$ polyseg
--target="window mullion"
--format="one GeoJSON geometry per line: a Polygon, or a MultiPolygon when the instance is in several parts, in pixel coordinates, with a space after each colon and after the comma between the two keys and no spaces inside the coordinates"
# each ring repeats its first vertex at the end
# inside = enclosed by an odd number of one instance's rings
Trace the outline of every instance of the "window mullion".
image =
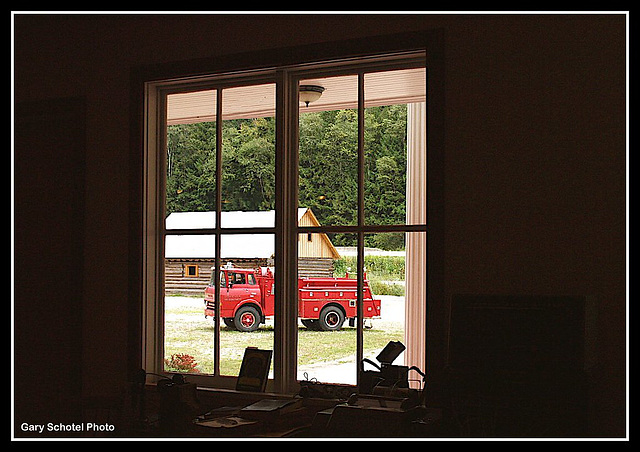
{"type": "Polygon", "coordinates": [[[216,95],[216,179],[215,224],[215,251],[214,272],[215,278],[211,278],[215,283],[215,294],[214,301],[215,311],[214,334],[214,375],[220,375],[220,289],[219,278],[221,263],[221,237],[220,233],[221,223],[222,191],[222,89],[218,87],[216,95]]]}
{"type": "MultiPolygon", "coordinates": [[[[364,350],[363,337],[363,314],[364,266],[364,232],[363,227],[365,222],[364,215],[364,106],[364,72],[358,73],[358,109],[357,113],[358,129],[357,154],[358,152],[358,180],[357,193],[358,199],[357,203],[358,211],[357,217],[358,223],[357,252],[357,323],[356,327],[357,331],[356,346],[356,368],[359,369],[362,362],[364,350]]],[[[356,377],[359,385],[359,379],[360,371],[356,377]]]]}
{"type": "Polygon", "coordinates": [[[297,280],[297,231],[298,170],[297,147],[298,134],[297,129],[297,86],[287,70],[278,71],[276,89],[276,213],[275,282],[274,351],[274,382],[276,392],[289,393],[297,390],[297,374],[296,370],[298,293],[297,280]]]}

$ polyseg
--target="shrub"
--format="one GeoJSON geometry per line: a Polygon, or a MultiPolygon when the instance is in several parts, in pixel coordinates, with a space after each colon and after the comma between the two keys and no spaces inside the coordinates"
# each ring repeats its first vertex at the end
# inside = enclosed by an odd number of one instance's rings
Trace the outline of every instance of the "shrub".
{"type": "Polygon", "coordinates": [[[182,353],[171,354],[171,356],[169,359],[165,358],[164,361],[166,371],[172,371],[185,372],[196,373],[200,372],[197,367],[198,363],[196,362],[194,357],[190,355],[182,353]]]}
{"type": "Polygon", "coordinates": [[[382,295],[405,296],[405,290],[404,285],[400,284],[389,284],[384,282],[374,281],[370,281],[370,288],[374,295],[382,295]]]}
{"type": "MultiPolygon", "coordinates": [[[[404,256],[382,256],[370,255],[365,257],[364,265],[367,273],[368,280],[404,281],[405,277],[405,260],[404,256]]],[[[334,261],[334,274],[340,277],[344,276],[348,268],[350,268],[350,274],[355,277],[357,265],[357,261],[355,256],[346,256],[334,261]]]]}

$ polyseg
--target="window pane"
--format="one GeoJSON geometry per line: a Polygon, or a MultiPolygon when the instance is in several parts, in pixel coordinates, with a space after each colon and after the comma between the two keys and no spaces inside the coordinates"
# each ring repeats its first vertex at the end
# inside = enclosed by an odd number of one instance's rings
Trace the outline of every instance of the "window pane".
{"type": "Polygon", "coordinates": [[[198,277],[188,277],[184,272],[184,259],[178,260],[166,259],[165,302],[165,370],[214,374],[215,311],[214,296],[216,283],[220,284],[221,315],[222,321],[220,331],[220,374],[237,376],[245,349],[251,347],[273,350],[273,276],[275,272],[273,265],[273,234],[249,234],[245,235],[222,235],[221,240],[221,272],[217,279],[212,271],[215,265],[215,235],[166,236],[167,250],[174,250],[181,246],[185,249],[199,250],[197,259],[199,271],[198,277]]]}
{"type": "Polygon", "coordinates": [[[203,310],[203,300],[205,296],[205,289],[210,283],[215,262],[215,235],[167,235],[165,239],[165,293],[164,332],[164,370],[182,372],[214,374],[214,331],[210,318],[205,318],[203,310]],[[189,269],[197,267],[197,275],[189,273],[189,269]]]}
{"type": "Polygon", "coordinates": [[[273,351],[274,282],[275,269],[273,265],[274,239],[273,234],[243,234],[241,235],[221,235],[221,306],[220,315],[222,319],[220,334],[221,347],[220,356],[221,375],[238,376],[245,349],[251,347],[273,351]]]}
{"type": "MultiPolygon", "coordinates": [[[[357,147],[358,137],[357,104],[357,76],[344,76],[300,81],[301,91],[303,86],[324,87],[320,97],[307,105],[304,101],[300,103],[299,112],[299,206],[312,209],[319,222],[323,225],[357,225],[357,147]]],[[[335,241],[342,246],[345,237],[340,235],[335,241]]]]}
{"type": "MultiPolygon", "coordinates": [[[[357,375],[355,363],[356,357],[356,329],[355,324],[357,291],[356,266],[339,254],[332,254],[332,257],[325,257],[332,246],[327,236],[323,234],[312,234],[312,247],[308,245],[308,234],[299,234],[299,257],[298,264],[299,292],[298,309],[299,315],[298,358],[298,379],[302,380],[316,378],[320,382],[355,384],[357,375]]],[[[345,238],[355,241],[354,236],[345,238]]]]}
{"type": "MultiPolygon", "coordinates": [[[[407,232],[404,239],[406,245],[402,250],[386,251],[379,249],[366,249],[365,254],[365,267],[370,286],[376,298],[381,300],[381,318],[373,323],[373,328],[364,334],[364,356],[381,366],[376,357],[389,341],[400,341],[407,349],[393,359],[390,364],[409,367],[415,366],[424,371],[426,311],[426,232],[407,232]],[[384,332],[383,336],[378,336],[378,332],[384,332]]],[[[413,369],[408,375],[408,382],[411,388],[422,388],[422,376],[413,369]]],[[[395,240],[395,233],[370,234],[367,239],[377,242],[384,242],[395,240]]],[[[378,389],[380,395],[390,389],[383,384],[378,389]]],[[[405,386],[404,382],[394,385],[398,388],[405,386]]]]}
{"type": "Polygon", "coordinates": [[[215,226],[215,215],[200,215],[195,218],[188,218],[190,215],[172,214],[186,212],[206,212],[215,210],[216,132],[215,112],[216,108],[216,92],[212,90],[167,95],[167,122],[166,199],[167,228],[211,228],[215,226]]]}
{"type": "Polygon", "coordinates": [[[223,166],[222,187],[222,209],[221,226],[225,228],[260,227],[275,227],[275,135],[275,84],[262,84],[226,89],[222,91],[223,122],[222,127],[223,140],[222,153],[223,166]]]}
{"type": "MultiPolygon", "coordinates": [[[[390,251],[377,247],[366,247],[364,255],[364,262],[366,279],[375,299],[380,300],[381,310],[379,318],[370,324],[365,321],[365,329],[363,337],[363,357],[368,359],[380,366],[382,363],[377,360],[377,356],[390,341],[399,341],[404,343],[405,327],[404,316],[405,294],[405,256],[404,245],[399,249],[390,251]]],[[[402,242],[404,234],[390,233],[365,234],[365,242],[378,243],[390,243],[399,241],[398,236],[402,242]]],[[[393,365],[403,365],[403,360],[401,356],[393,361],[393,365]]],[[[376,370],[371,364],[365,364],[365,369],[376,370]]],[[[365,303],[365,318],[370,307],[365,303]]]]}
{"type": "Polygon", "coordinates": [[[365,187],[365,223],[369,225],[410,224],[426,223],[426,219],[416,212],[416,203],[406,206],[412,200],[411,196],[418,196],[423,203],[426,198],[425,131],[426,124],[423,108],[425,96],[425,69],[414,69],[368,73],[364,75],[365,91],[365,187]]]}

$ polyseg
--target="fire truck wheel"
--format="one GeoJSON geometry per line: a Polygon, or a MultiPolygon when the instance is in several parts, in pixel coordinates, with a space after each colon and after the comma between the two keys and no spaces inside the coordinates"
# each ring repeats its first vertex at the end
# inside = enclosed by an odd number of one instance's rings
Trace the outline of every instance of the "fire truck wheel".
{"type": "Polygon", "coordinates": [[[338,307],[334,306],[327,306],[320,312],[319,323],[320,329],[324,331],[335,331],[340,330],[345,320],[344,312],[338,307]]]}
{"type": "Polygon", "coordinates": [[[236,313],[234,320],[235,327],[240,331],[245,332],[250,332],[254,331],[259,328],[260,320],[260,315],[258,311],[255,307],[251,306],[242,306],[236,313]]]}

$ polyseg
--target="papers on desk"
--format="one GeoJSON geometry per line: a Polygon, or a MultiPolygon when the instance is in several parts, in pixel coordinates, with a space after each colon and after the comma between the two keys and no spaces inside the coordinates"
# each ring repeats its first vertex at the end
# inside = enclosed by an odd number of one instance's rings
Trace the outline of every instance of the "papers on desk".
{"type": "Polygon", "coordinates": [[[205,414],[197,417],[194,421],[194,424],[207,427],[218,428],[232,428],[244,425],[254,424],[261,420],[270,418],[295,411],[302,407],[302,399],[299,398],[281,400],[275,399],[264,399],[244,407],[223,407],[212,410],[205,414]]]}
{"type": "Polygon", "coordinates": [[[276,416],[292,412],[298,409],[302,406],[302,398],[294,398],[292,399],[286,399],[282,400],[276,399],[264,399],[242,408],[239,413],[241,415],[253,419],[258,418],[262,418],[265,416],[276,416]]]}
{"type": "Polygon", "coordinates": [[[212,410],[204,414],[199,416],[194,420],[194,424],[205,427],[220,428],[232,428],[255,423],[258,421],[249,420],[240,418],[237,414],[242,407],[234,406],[224,406],[212,410]]]}
{"type": "Polygon", "coordinates": [[[258,422],[255,420],[250,420],[244,419],[234,415],[224,417],[206,420],[196,420],[196,424],[201,426],[217,428],[231,428],[238,427],[243,425],[254,424],[258,422]]]}

